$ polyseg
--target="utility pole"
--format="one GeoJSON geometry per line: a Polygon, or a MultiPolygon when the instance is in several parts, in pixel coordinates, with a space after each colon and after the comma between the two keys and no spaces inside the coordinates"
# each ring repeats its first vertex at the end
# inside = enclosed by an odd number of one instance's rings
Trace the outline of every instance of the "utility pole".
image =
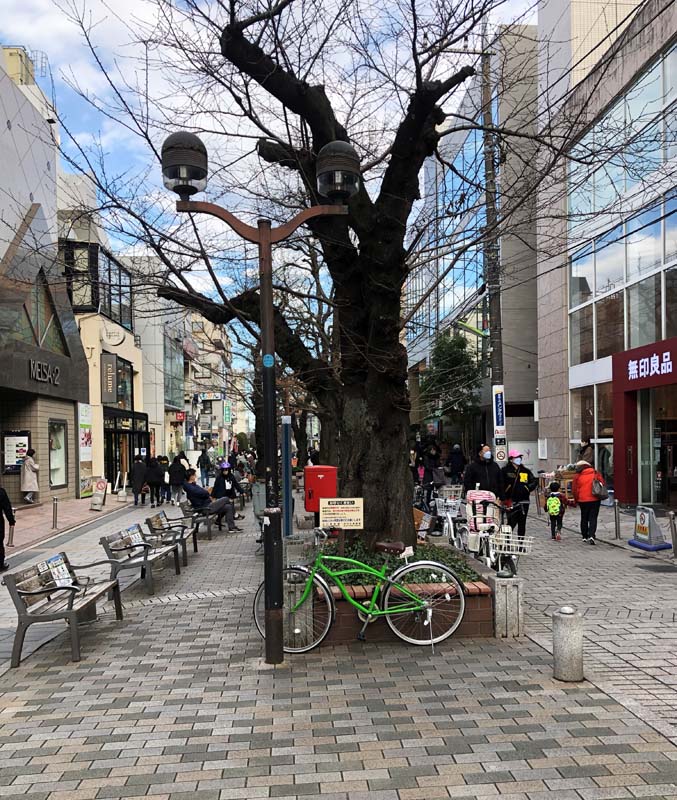
{"type": "Polygon", "coordinates": [[[486,26],[483,33],[483,51],[481,57],[483,145],[484,155],[485,183],[485,209],[486,221],[484,247],[484,263],[485,279],[489,301],[489,334],[493,418],[494,424],[494,458],[499,463],[507,462],[507,444],[502,339],[501,297],[499,243],[496,179],[496,146],[492,105],[491,57],[486,26]]]}

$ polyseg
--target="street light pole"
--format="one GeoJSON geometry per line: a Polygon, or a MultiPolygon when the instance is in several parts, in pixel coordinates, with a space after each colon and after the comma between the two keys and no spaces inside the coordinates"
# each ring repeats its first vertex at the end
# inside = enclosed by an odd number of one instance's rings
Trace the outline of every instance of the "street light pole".
{"type": "MultiPolygon", "coordinates": [[[[178,194],[180,199],[176,204],[177,212],[202,213],[214,216],[226,223],[242,238],[257,245],[259,253],[260,301],[264,428],[264,460],[266,487],[266,502],[264,532],[265,643],[265,661],[269,664],[281,664],[284,658],[283,593],[283,561],[278,471],[273,287],[272,278],[272,245],[288,238],[302,225],[315,217],[348,214],[347,205],[317,205],[304,209],[286,224],[273,228],[269,219],[258,219],[257,228],[244,223],[223,207],[211,203],[191,201],[189,197],[207,187],[207,151],[199,137],[187,132],[179,132],[169,136],[162,145],[162,169],[165,186],[178,194]]],[[[349,143],[337,141],[325,145],[317,155],[316,168],[318,192],[322,195],[342,203],[359,190],[359,158],[349,143]]]]}

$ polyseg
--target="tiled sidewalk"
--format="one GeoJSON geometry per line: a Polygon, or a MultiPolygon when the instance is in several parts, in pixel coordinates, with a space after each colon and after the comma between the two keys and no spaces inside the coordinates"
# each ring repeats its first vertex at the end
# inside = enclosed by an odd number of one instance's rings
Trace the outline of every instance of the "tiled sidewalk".
{"type": "MultiPolygon", "coordinates": [[[[156,598],[148,599],[138,585],[124,592],[125,620],[120,624],[107,612],[99,623],[83,629],[83,662],[71,664],[63,634],[29,657],[21,669],[3,674],[0,719],[0,796],[44,800],[144,797],[159,800],[317,797],[326,800],[400,800],[497,797],[506,800],[588,800],[677,797],[677,747],[619,701],[590,683],[565,685],[551,679],[551,656],[533,641],[451,640],[435,650],[393,644],[353,643],[290,658],[281,669],[262,664],[262,643],[252,624],[251,603],[262,569],[250,525],[244,533],[205,542],[178,579],[168,568],[159,578],[156,598]]],[[[540,541],[531,567],[522,568],[538,581],[528,600],[539,627],[552,605],[580,590],[594,567],[605,579],[604,589],[579,598],[602,609],[627,583],[633,597],[649,585],[644,571],[624,572],[614,559],[626,556],[623,551],[599,547],[596,563],[572,541],[561,552],[572,562],[565,582],[561,559],[553,560],[549,542],[540,541]]],[[[670,599],[659,590],[655,603],[670,599]]]]}

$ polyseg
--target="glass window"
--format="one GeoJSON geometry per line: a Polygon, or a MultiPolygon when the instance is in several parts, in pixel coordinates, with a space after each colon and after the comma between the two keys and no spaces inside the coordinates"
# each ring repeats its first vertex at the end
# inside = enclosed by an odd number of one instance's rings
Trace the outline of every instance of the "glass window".
{"type": "Polygon", "coordinates": [[[663,102],[662,65],[658,62],[630,89],[626,96],[626,124],[637,132],[653,121],[662,110],[663,102]]]}
{"type": "Polygon", "coordinates": [[[664,223],[665,229],[665,261],[668,262],[677,257],[677,196],[669,198],[665,201],[665,219],[664,223]]]}
{"type": "Polygon", "coordinates": [[[592,303],[570,314],[570,350],[571,366],[593,360],[593,329],[592,318],[593,316],[592,303]]]}
{"type": "Polygon", "coordinates": [[[132,393],[133,389],[133,373],[131,363],[119,358],[117,360],[117,405],[119,409],[131,410],[133,407],[132,393]]]}
{"type": "Polygon", "coordinates": [[[663,121],[661,120],[647,126],[640,131],[633,133],[625,148],[626,178],[627,188],[629,189],[659,168],[663,161],[664,154],[663,137],[663,121]]]}
{"type": "Polygon", "coordinates": [[[608,489],[614,489],[614,450],[613,443],[606,442],[596,444],[596,459],[595,463],[599,471],[607,484],[608,489]]]}
{"type": "Polygon", "coordinates": [[[110,262],[110,288],[109,286],[111,300],[110,301],[110,315],[113,320],[119,322],[121,318],[120,285],[120,271],[118,266],[112,259],[110,262]]]}
{"type": "Polygon", "coordinates": [[[666,103],[671,101],[677,97],[677,47],[673,47],[666,56],[664,62],[664,91],[666,103]]]}
{"type": "Polygon", "coordinates": [[[622,224],[595,240],[595,283],[597,295],[605,294],[618,288],[623,284],[625,276],[625,246],[623,226],[622,224]]]}
{"type": "Polygon", "coordinates": [[[68,445],[67,430],[67,423],[63,421],[49,420],[48,427],[49,461],[49,480],[50,488],[64,487],[68,485],[68,477],[67,454],[68,445]]]}
{"type": "Polygon", "coordinates": [[[593,277],[594,272],[592,246],[589,245],[585,248],[572,256],[570,263],[570,306],[574,307],[592,299],[593,277]]]}
{"type": "Polygon", "coordinates": [[[580,388],[571,390],[571,438],[577,442],[583,439],[590,440],[594,438],[594,414],[595,410],[594,395],[594,386],[587,386],[580,388]]]}
{"type": "Polygon", "coordinates": [[[121,304],[120,323],[125,327],[130,330],[132,329],[132,306],[131,275],[124,270],[120,268],[121,304]]]}
{"type": "Polygon", "coordinates": [[[612,382],[597,385],[597,438],[613,438],[613,403],[612,382]]]}
{"type": "Polygon", "coordinates": [[[665,276],[666,308],[666,338],[671,338],[677,336],[677,267],[666,271],[665,276]]]}
{"type": "Polygon", "coordinates": [[[99,279],[101,306],[102,313],[110,317],[111,311],[110,282],[110,260],[106,254],[100,249],[98,252],[99,279]]]}
{"type": "Polygon", "coordinates": [[[661,276],[658,274],[627,288],[627,309],[628,347],[633,348],[655,342],[661,339],[661,276]]]}
{"type": "Polygon", "coordinates": [[[596,320],[596,334],[597,358],[603,358],[624,350],[624,309],[623,292],[619,291],[598,301],[595,306],[596,320]]]}
{"type": "Polygon", "coordinates": [[[660,206],[656,206],[645,211],[628,221],[627,226],[626,248],[627,252],[627,276],[629,281],[651,270],[660,264],[662,260],[660,206]]]}

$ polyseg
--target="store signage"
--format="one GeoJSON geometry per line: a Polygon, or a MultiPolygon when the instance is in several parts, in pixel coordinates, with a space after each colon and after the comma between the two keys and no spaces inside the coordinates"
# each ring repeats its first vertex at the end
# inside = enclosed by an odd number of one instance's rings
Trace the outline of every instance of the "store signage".
{"type": "Polygon", "coordinates": [[[117,405],[117,359],[115,355],[102,353],[101,358],[101,402],[105,405],[117,405]]]}
{"type": "Polygon", "coordinates": [[[92,474],[93,463],[92,458],[92,446],[93,442],[92,429],[92,414],[91,405],[79,403],[78,408],[79,480],[79,498],[91,497],[94,490],[94,480],[92,474]]]}
{"type": "Polygon", "coordinates": [[[230,403],[224,403],[223,414],[224,412],[224,425],[231,425],[231,418],[232,412],[230,403]]]}
{"type": "Polygon", "coordinates": [[[612,377],[615,391],[636,391],[641,389],[673,384],[677,382],[677,338],[673,338],[664,341],[636,348],[625,352],[614,354],[612,358],[612,377]]]}
{"type": "Polygon", "coordinates": [[[44,383],[50,383],[53,385],[58,386],[60,382],[60,367],[53,365],[48,362],[29,359],[29,375],[32,380],[44,383]]]}
{"type": "Polygon", "coordinates": [[[222,398],[222,394],[218,392],[199,392],[198,397],[199,401],[220,401],[222,398]]]}
{"type": "Polygon", "coordinates": [[[177,422],[184,422],[186,418],[186,416],[185,412],[176,412],[175,417],[177,422]]]}
{"type": "Polygon", "coordinates": [[[19,474],[23,461],[30,446],[30,431],[26,430],[19,431],[5,431],[2,435],[3,467],[2,474],[19,474]]]}
{"type": "Polygon", "coordinates": [[[320,498],[320,524],[321,528],[356,529],[361,530],[364,526],[363,498],[320,498]]]}

